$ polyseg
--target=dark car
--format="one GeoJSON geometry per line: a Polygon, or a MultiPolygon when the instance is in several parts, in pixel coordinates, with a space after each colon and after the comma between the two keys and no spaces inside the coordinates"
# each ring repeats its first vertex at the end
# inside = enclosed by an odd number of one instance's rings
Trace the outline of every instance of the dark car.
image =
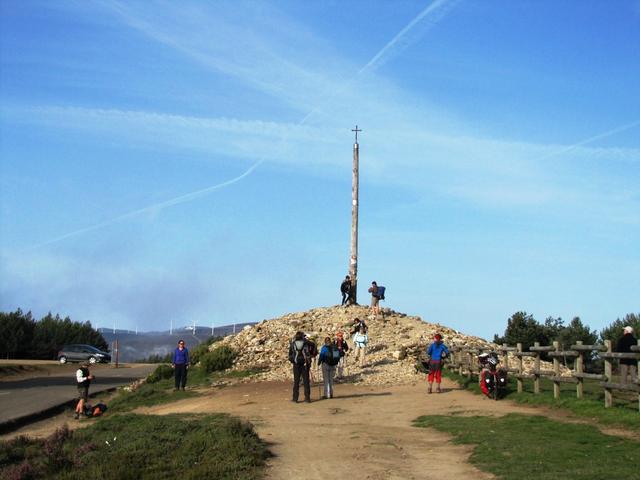
{"type": "Polygon", "coordinates": [[[87,361],[90,363],[108,363],[112,360],[110,354],[90,345],[80,344],[74,344],[72,345],[65,345],[58,353],[57,357],[59,362],[63,364],[69,362],[80,362],[87,361]]]}

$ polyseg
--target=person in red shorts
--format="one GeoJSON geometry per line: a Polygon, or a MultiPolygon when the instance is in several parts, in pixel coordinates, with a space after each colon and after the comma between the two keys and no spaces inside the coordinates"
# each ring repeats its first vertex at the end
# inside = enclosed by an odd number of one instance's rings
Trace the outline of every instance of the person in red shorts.
{"type": "Polygon", "coordinates": [[[434,336],[434,341],[427,349],[426,353],[429,358],[428,393],[431,394],[434,380],[436,381],[437,387],[436,392],[441,394],[441,377],[442,361],[449,353],[449,351],[442,341],[442,337],[438,332],[434,336]]]}

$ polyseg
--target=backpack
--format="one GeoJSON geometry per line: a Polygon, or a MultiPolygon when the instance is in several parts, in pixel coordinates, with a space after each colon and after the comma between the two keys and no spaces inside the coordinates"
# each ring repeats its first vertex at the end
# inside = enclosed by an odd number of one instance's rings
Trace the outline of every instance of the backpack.
{"type": "Polygon", "coordinates": [[[378,286],[378,298],[382,300],[385,300],[385,293],[386,287],[382,286],[378,286]]]}
{"type": "Polygon", "coordinates": [[[349,349],[347,342],[343,339],[339,340],[336,340],[335,344],[341,356],[344,356],[345,354],[349,349]]]}
{"type": "Polygon", "coordinates": [[[325,358],[326,363],[331,366],[336,366],[339,362],[341,357],[340,352],[336,345],[332,344],[327,346],[327,354],[325,358]]]}
{"type": "Polygon", "coordinates": [[[308,345],[306,341],[302,340],[295,340],[292,342],[293,354],[292,362],[299,365],[310,362],[310,357],[308,345]]]}

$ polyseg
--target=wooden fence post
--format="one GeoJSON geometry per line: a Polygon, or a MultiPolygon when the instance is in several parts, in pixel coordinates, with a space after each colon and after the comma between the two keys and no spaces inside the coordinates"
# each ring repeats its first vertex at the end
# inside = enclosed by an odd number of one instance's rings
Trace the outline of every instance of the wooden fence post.
{"type": "MultiPolygon", "coordinates": [[[[584,372],[584,366],[583,362],[584,360],[584,353],[582,350],[578,350],[579,355],[576,359],[574,368],[576,373],[581,374],[584,372]]],[[[577,380],[576,389],[576,393],[578,400],[583,398],[584,389],[583,391],[584,385],[584,378],[578,375],[577,380]]],[[[575,343],[579,346],[583,345],[583,341],[578,341],[575,343]]]]}
{"type": "MultiPolygon", "coordinates": [[[[608,383],[612,382],[612,362],[611,358],[607,356],[604,360],[604,374],[608,383]]],[[[605,408],[612,407],[613,403],[612,390],[605,386],[605,408]]],[[[604,343],[608,354],[612,353],[612,344],[611,340],[605,340],[604,343]]]]}
{"type": "MultiPolygon", "coordinates": [[[[553,364],[554,376],[556,377],[560,376],[560,361],[558,356],[553,356],[553,364]]],[[[554,399],[560,399],[560,383],[554,380],[553,383],[554,383],[553,387],[554,399]]],[[[558,341],[554,341],[553,346],[556,352],[560,352],[560,345],[558,341]]]]}
{"type": "MultiPolygon", "coordinates": [[[[521,375],[523,375],[524,371],[523,362],[523,357],[519,355],[518,360],[518,375],[519,375],[517,379],[517,392],[522,394],[523,390],[523,381],[521,375]]],[[[523,352],[522,351],[522,343],[517,343],[516,347],[516,351],[519,353],[523,352]]]]}
{"type": "MultiPolygon", "coordinates": [[[[535,372],[534,383],[534,394],[540,394],[540,374],[535,372]]],[[[539,373],[540,368],[540,352],[535,351],[534,364],[534,370],[539,373]]],[[[541,343],[537,342],[533,342],[535,347],[539,347],[541,343]]]]}

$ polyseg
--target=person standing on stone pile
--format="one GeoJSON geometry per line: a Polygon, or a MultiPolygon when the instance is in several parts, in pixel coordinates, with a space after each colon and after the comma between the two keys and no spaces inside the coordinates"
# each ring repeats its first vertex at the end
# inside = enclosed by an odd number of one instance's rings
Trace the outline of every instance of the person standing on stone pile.
{"type": "Polygon", "coordinates": [[[376,281],[373,281],[368,291],[372,296],[371,303],[371,307],[372,313],[376,318],[379,313],[379,302],[380,298],[378,294],[378,287],[376,281]]]}
{"type": "MultiPolygon", "coordinates": [[[[630,374],[630,383],[635,383],[637,380],[637,359],[625,358],[620,359],[620,375],[621,383],[626,384],[627,382],[627,375],[630,374]]],[[[616,351],[620,353],[635,353],[631,351],[631,346],[637,345],[637,340],[633,334],[634,332],[632,326],[624,326],[623,335],[618,341],[616,347],[616,351]]]]}
{"type": "Polygon", "coordinates": [[[360,358],[359,363],[360,367],[364,367],[365,355],[368,342],[368,336],[366,332],[365,327],[361,326],[359,331],[353,336],[353,340],[355,347],[355,361],[358,361],[358,358],[360,358]]]}
{"type": "Polygon", "coordinates": [[[299,394],[300,380],[302,379],[304,386],[304,394],[305,402],[310,403],[310,369],[312,360],[311,343],[305,337],[303,332],[298,331],[291,342],[289,348],[288,357],[293,366],[293,390],[292,401],[298,403],[299,394]]]}
{"type": "Polygon", "coordinates": [[[335,344],[340,354],[340,360],[337,367],[337,377],[339,378],[343,376],[346,362],[346,353],[348,352],[349,348],[347,341],[344,338],[344,333],[340,331],[336,333],[336,337],[335,344]]]}
{"type": "Polygon", "coordinates": [[[447,355],[448,357],[449,351],[442,341],[442,337],[438,332],[434,336],[434,341],[427,349],[426,353],[429,358],[428,393],[431,394],[434,380],[435,379],[437,386],[436,392],[441,393],[442,362],[447,355]]]}
{"type": "Polygon", "coordinates": [[[341,305],[343,306],[350,303],[351,281],[350,277],[351,276],[347,275],[344,280],[341,284],[340,289],[342,297],[342,300],[341,305]]]}
{"type": "Polygon", "coordinates": [[[320,352],[318,362],[322,369],[324,388],[324,394],[323,398],[333,398],[333,381],[337,366],[340,360],[340,353],[336,345],[332,342],[330,337],[325,337],[324,344],[320,352]]]}
{"type": "Polygon", "coordinates": [[[364,333],[368,333],[368,326],[367,326],[365,321],[358,318],[355,318],[353,323],[351,327],[350,335],[354,336],[353,335],[360,331],[361,327],[365,329],[364,333]]]}

